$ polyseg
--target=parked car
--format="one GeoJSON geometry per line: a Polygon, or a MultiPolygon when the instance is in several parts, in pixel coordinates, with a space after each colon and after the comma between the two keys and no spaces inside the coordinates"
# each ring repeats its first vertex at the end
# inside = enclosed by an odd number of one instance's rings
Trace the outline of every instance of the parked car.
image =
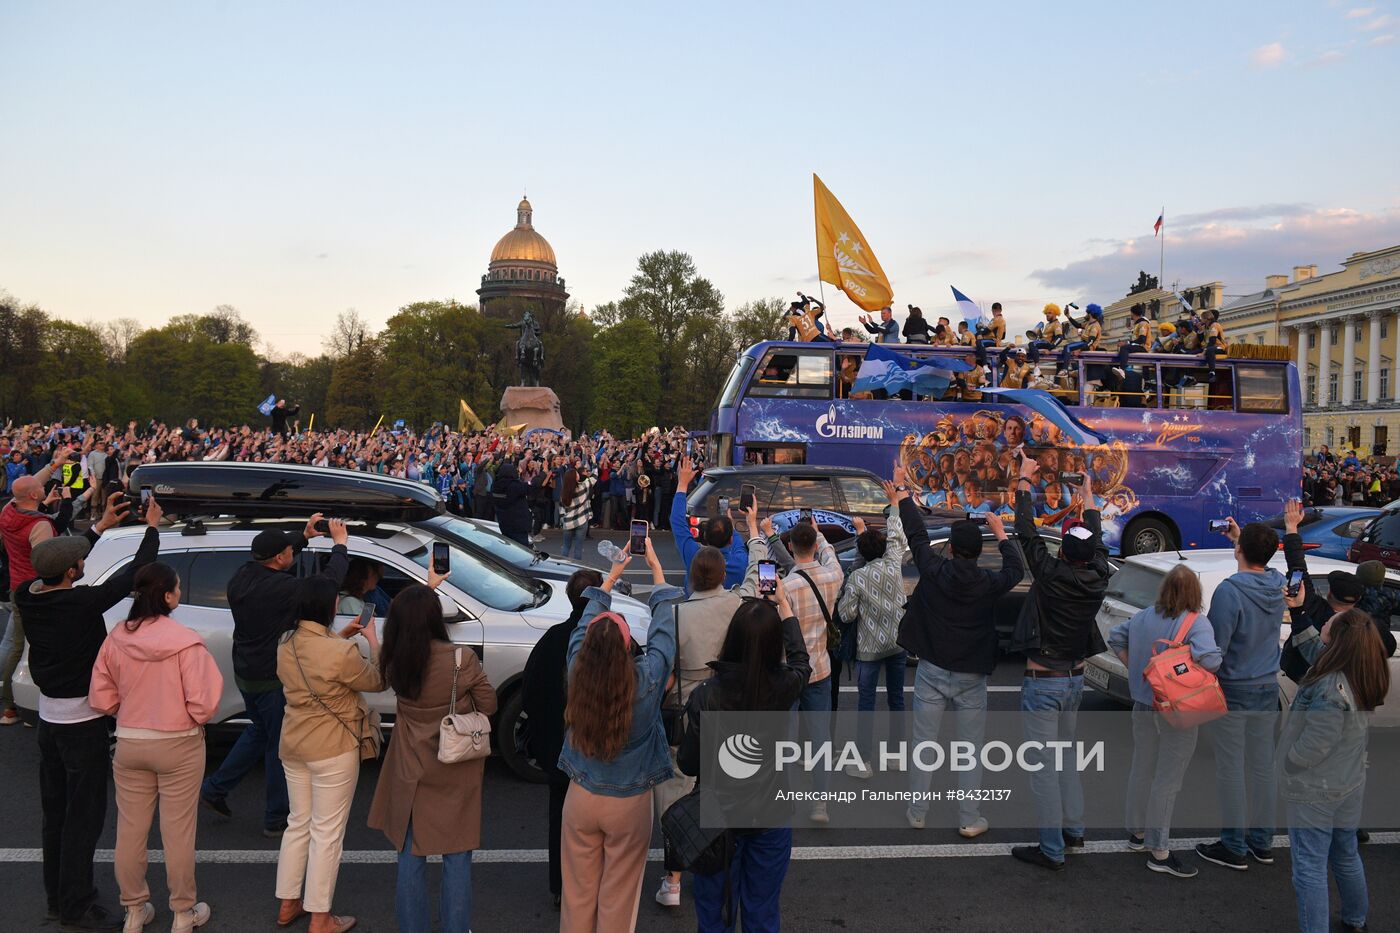
{"type": "Polygon", "coordinates": [[[1355,564],[1371,560],[1379,560],[1391,569],[1400,569],[1400,509],[1393,510],[1387,509],[1381,512],[1362,532],[1347,552],[1347,558],[1355,564]]]}
{"type": "MultiPolygon", "coordinates": [[[[1107,595],[1097,616],[1100,632],[1106,641],[1111,629],[1154,602],[1163,579],[1174,566],[1184,563],[1200,577],[1206,610],[1216,587],[1238,569],[1233,550],[1199,550],[1190,552],[1143,555],[1126,558],[1110,581],[1107,595]]],[[[1125,666],[1110,650],[1087,659],[1084,676],[1087,683],[1126,705],[1131,705],[1125,666]]],[[[1377,708],[1370,722],[1377,726],[1400,726],[1400,655],[1390,658],[1392,689],[1383,706],[1377,708]]],[[[1326,575],[1333,570],[1355,571],[1354,564],[1309,555],[1307,562],[1312,581],[1320,595],[1326,595],[1328,584],[1326,575]]],[[[1278,678],[1281,708],[1288,708],[1296,691],[1296,685],[1280,672],[1278,678]]],[[[1280,619],[1280,644],[1290,636],[1291,629],[1286,610],[1280,619]]],[[[1386,587],[1400,590],[1400,573],[1387,570],[1386,587]]],[[[1268,565],[1286,574],[1285,555],[1280,551],[1268,565]]],[[[1389,622],[1392,631],[1400,631],[1400,617],[1392,617],[1389,622]]]]}
{"type": "MultiPolygon", "coordinates": [[[[374,560],[385,569],[380,586],[390,598],[412,582],[425,582],[433,543],[448,543],[451,573],[438,591],[453,642],[476,649],[498,694],[499,708],[493,728],[502,758],[520,777],[540,781],[544,773],[517,750],[515,738],[524,721],[519,682],[530,651],[542,633],[571,613],[562,580],[532,577],[466,546],[437,523],[437,493],[425,485],[383,477],[363,478],[341,471],[275,464],[148,464],[137,470],[132,485],[150,485],[174,522],[162,528],[160,559],[174,567],[181,577],[182,601],[173,616],[201,634],[224,674],[225,688],[211,728],[239,729],[246,725],[242,699],[233,681],[231,652],[233,622],[226,595],[228,579],[249,557],[253,537],[264,528],[300,529],[315,510],[350,520],[349,555],[374,560]],[[212,470],[227,491],[241,494],[221,499],[211,481],[212,470]],[[246,502],[241,493],[261,484],[263,489],[246,502]],[[320,500],[338,492],[333,507],[320,500]]],[[[124,527],[105,532],[86,560],[85,580],[98,585],[134,558],[144,528],[124,527]]],[[[309,542],[293,572],[303,575],[314,573],[326,562],[332,543],[324,535],[309,542]]],[[[650,619],[645,605],[629,597],[614,596],[614,606],[643,637],[650,619]]],[[[15,677],[15,702],[26,711],[37,710],[38,693],[23,662],[15,677]]],[[[392,691],[371,695],[370,704],[390,721],[396,705],[392,691]]],[[[106,615],[109,628],[127,617],[131,601],[123,600],[106,615]]],[[[337,619],[337,628],[351,619],[337,619]]]]}
{"type": "Polygon", "coordinates": [[[834,543],[850,538],[855,533],[850,518],[859,516],[871,527],[885,527],[887,501],[880,476],[866,470],[848,467],[776,464],[707,468],[687,499],[687,514],[702,517],[720,513],[719,500],[727,498],[732,512],[738,514],[742,485],[752,484],[755,489],[760,518],[770,517],[778,531],[785,534],[797,520],[801,508],[812,508],[820,530],[834,543]]]}
{"type": "MultiPolygon", "coordinates": [[[[999,647],[1003,649],[1009,646],[1016,622],[1032,582],[1028,568],[1020,583],[999,598],[993,613],[999,647]]],[[[926,516],[925,523],[934,552],[947,558],[951,523],[945,516],[926,516]]],[[[994,537],[989,530],[983,530],[983,549],[977,565],[983,569],[998,570],[1001,566],[1001,556],[994,537]]],[[[833,546],[844,571],[850,573],[857,555],[855,538],[848,538],[833,546]]],[[[911,558],[907,558],[903,566],[903,581],[906,596],[912,594],[920,573],[911,558]]],[[[1040,534],[1051,554],[1058,555],[1062,536],[1056,531],[1041,528],[1040,534]]],[[[1008,519],[1007,535],[1025,562],[1025,556],[1008,519]]]]}
{"type": "MultiPolygon", "coordinates": [[[[1350,507],[1321,506],[1306,509],[1299,525],[1299,533],[1310,556],[1324,557],[1339,560],[1348,560],[1349,548],[1371,522],[1381,514],[1381,509],[1350,507]]],[[[1281,513],[1265,522],[1282,535],[1284,531],[1284,521],[1281,513]]]]}

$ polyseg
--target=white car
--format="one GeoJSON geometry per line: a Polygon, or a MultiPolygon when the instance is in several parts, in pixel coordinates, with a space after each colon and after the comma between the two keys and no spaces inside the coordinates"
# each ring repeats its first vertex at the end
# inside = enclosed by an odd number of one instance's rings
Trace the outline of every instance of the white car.
{"type": "MultiPolygon", "coordinates": [[[[1110,580],[1107,595],[1096,618],[1102,638],[1107,641],[1110,630],[1155,602],[1162,580],[1177,565],[1184,564],[1199,576],[1207,611],[1214,589],[1238,569],[1233,550],[1197,550],[1140,555],[1128,558],[1110,580]]],[[[1126,668],[1112,651],[1106,651],[1086,661],[1084,677],[1087,683],[1125,704],[1131,704],[1126,668]]],[[[1372,724],[1378,726],[1400,726],[1400,652],[1389,660],[1393,687],[1385,702],[1373,715],[1372,724]]],[[[1356,564],[1331,559],[1308,557],[1307,564],[1312,581],[1320,595],[1326,595],[1328,585],[1326,575],[1335,570],[1355,572],[1356,564]]],[[[1281,706],[1286,709],[1292,701],[1297,686],[1280,672],[1278,676],[1281,706]]],[[[1291,632],[1286,609],[1280,620],[1280,644],[1286,640],[1291,632]]],[[[1280,551],[1270,563],[1270,567],[1286,575],[1285,555],[1280,551]]],[[[1400,590],[1400,572],[1387,571],[1386,586],[1400,590]]],[[[1392,631],[1400,631],[1400,618],[1392,617],[1389,622],[1392,631]]]]}

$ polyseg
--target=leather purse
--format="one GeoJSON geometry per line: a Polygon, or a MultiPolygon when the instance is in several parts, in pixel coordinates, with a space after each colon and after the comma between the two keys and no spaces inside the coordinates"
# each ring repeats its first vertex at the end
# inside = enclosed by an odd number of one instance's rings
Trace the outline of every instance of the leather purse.
{"type": "Polygon", "coordinates": [[[457,681],[461,666],[463,648],[458,646],[455,653],[450,708],[440,724],[438,760],[444,763],[455,763],[484,758],[490,756],[490,739],[491,725],[487,716],[476,710],[466,713],[457,713],[457,681]]]}

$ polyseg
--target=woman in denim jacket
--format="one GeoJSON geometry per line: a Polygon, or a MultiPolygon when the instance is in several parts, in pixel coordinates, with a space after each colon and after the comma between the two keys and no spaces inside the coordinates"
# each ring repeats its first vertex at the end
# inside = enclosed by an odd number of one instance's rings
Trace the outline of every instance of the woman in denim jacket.
{"type": "Polygon", "coordinates": [[[1300,932],[1325,933],[1329,930],[1328,873],[1329,866],[1339,890],[1343,931],[1367,930],[1368,893],[1357,845],[1357,828],[1364,793],[1368,715],[1384,699],[1389,687],[1389,671],[1381,641],[1368,614],[1353,608],[1330,617],[1320,632],[1302,618],[1303,593],[1287,598],[1293,622],[1292,642],[1311,665],[1300,685],[1284,726],[1277,752],[1280,797],[1285,801],[1300,932]]]}
{"type": "Polygon", "coordinates": [[[611,592],[631,558],[614,564],[600,589],[591,587],[583,593],[589,601],[571,638],[568,651],[567,735],[558,766],[571,779],[564,805],[561,838],[563,883],[560,933],[614,933],[635,930],[640,892],[652,830],[652,788],[674,776],[661,714],[661,697],[676,658],[674,601],[683,597],[681,589],[667,586],[661,566],[647,538],[646,557],[655,584],[649,599],[652,615],[644,649],[637,646],[625,618],[611,611],[611,592]]]}

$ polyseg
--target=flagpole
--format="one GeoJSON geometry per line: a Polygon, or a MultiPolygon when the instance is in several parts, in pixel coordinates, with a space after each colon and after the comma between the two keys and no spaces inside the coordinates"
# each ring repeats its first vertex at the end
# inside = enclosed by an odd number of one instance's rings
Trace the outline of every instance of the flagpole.
{"type": "Polygon", "coordinates": [[[1159,245],[1159,289],[1165,290],[1164,265],[1165,227],[1165,214],[1163,205],[1160,215],[1162,218],[1161,241],[1159,245]]]}

